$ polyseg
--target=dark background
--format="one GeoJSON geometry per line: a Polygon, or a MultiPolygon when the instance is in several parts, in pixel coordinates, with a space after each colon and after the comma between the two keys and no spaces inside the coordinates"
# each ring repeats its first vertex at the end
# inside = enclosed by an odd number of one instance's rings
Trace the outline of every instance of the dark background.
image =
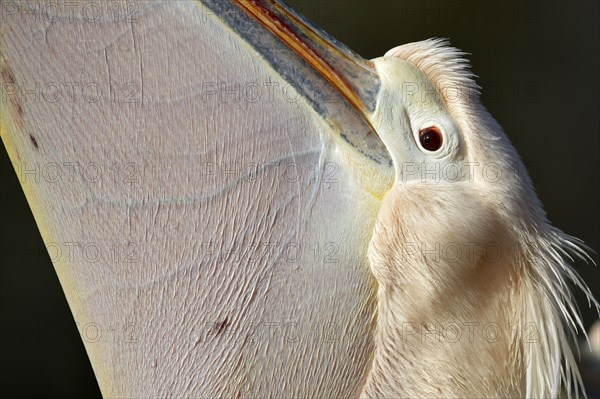
{"type": "MultiPolygon", "coordinates": [[[[367,59],[377,57],[396,45],[433,37],[447,37],[454,46],[467,51],[483,93],[483,102],[504,128],[523,159],[552,223],[566,232],[582,239],[595,251],[600,250],[599,229],[599,69],[599,6],[597,2],[564,2],[378,1],[368,0],[318,1],[296,0],[288,3],[367,59]]],[[[20,397],[48,396],[57,397],[100,397],[99,390],[77,329],[21,188],[3,146],[1,146],[0,241],[0,396],[18,392],[20,397]]],[[[598,268],[578,261],[575,266],[597,297],[600,288],[598,268]]],[[[578,294],[585,324],[588,328],[598,316],[578,294]]]]}

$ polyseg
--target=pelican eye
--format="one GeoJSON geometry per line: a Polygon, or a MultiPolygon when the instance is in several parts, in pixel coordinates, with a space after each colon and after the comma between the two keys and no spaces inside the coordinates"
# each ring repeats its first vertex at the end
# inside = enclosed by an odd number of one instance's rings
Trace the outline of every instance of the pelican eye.
{"type": "Polygon", "coordinates": [[[428,127],[420,130],[419,135],[420,142],[422,146],[425,150],[433,152],[438,150],[442,145],[443,141],[443,137],[442,133],[440,129],[436,127],[428,127]]]}

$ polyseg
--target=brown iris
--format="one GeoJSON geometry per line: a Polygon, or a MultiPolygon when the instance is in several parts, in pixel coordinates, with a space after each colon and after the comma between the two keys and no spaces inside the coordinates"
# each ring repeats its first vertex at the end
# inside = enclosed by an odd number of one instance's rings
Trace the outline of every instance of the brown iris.
{"type": "Polygon", "coordinates": [[[442,134],[439,128],[435,127],[429,127],[423,129],[419,132],[419,136],[420,142],[422,146],[425,150],[433,152],[438,150],[442,146],[443,138],[442,134]]]}

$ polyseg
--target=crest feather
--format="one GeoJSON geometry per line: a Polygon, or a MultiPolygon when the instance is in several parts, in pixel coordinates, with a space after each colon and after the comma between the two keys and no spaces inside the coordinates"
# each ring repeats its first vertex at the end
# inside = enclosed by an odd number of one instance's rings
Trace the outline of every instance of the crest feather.
{"type": "Polygon", "coordinates": [[[436,86],[441,93],[445,93],[450,88],[455,89],[458,84],[460,90],[466,90],[474,95],[478,96],[481,88],[476,83],[474,79],[476,76],[471,72],[469,62],[465,57],[468,53],[463,52],[454,47],[450,46],[449,41],[443,38],[434,38],[418,42],[406,44],[391,49],[383,56],[399,58],[412,64],[423,72],[436,86]]]}

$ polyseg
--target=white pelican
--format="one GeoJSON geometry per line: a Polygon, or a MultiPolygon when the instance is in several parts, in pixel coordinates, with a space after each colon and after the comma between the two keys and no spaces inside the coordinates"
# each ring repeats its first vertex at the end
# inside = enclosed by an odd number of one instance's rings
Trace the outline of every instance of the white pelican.
{"type": "Polygon", "coordinates": [[[479,102],[476,85],[461,52],[436,39],[396,47],[380,58],[367,62],[276,1],[227,1],[147,2],[134,17],[125,10],[110,10],[90,19],[91,1],[49,22],[38,13],[20,12],[21,2],[2,27],[0,69],[5,105],[0,118],[0,135],[18,172],[41,164],[38,179],[20,180],[44,240],[61,250],[76,247],[81,255],[52,258],[76,322],[97,328],[84,342],[104,397],[557,397],[561,384],[578,385],[578,375],[567,334],[582,327],[568,283],[573,280],[598,307],[589,290],[568,265],[569,254],[586,258],[580,243],[549,224],[519,157],[502,130],[479,102]],[[101,339],[101,333],[117,325],[120,339],[101,339]],[[26,86],[34,84],[38,101],[27,101],[26,86]]]}

